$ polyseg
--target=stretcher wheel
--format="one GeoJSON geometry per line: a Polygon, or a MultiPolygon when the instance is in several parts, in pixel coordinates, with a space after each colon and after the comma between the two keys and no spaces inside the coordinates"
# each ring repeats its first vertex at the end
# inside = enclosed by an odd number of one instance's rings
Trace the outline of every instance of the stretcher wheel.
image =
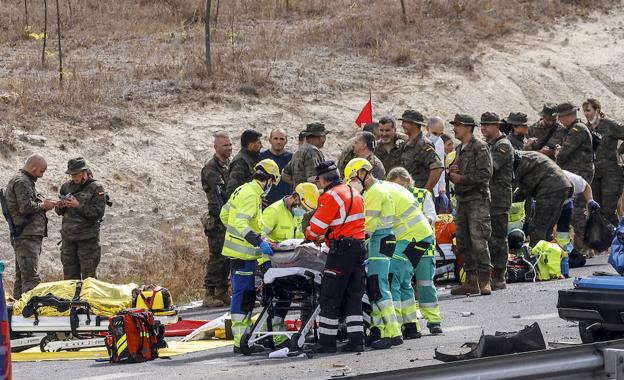
{"type": "Polygon", "coordinates": [[[48,352],[46,349],[46,345],[51,342],[57,340],[57,336],[48,334],[42,338],[39,345],[41,353],[42,352],[48,352]]]}
{"type": "Polygon", "coordinates": [[[248,356],[252,354],[251,348],[249,347],[248,343],[251,336],[251,334],[249,333],[245,333],[241,336],[240,343],[240,350],[242,354],[248,356]]]}

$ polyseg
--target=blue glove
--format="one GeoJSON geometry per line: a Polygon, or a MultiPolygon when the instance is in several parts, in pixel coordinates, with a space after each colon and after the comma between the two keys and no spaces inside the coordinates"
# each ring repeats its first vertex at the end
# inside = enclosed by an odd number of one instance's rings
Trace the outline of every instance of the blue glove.
{"type": "Polygon", "coordinates": [[[600,206],[596,201],[592,200],[588,203],[588,206],[589,210],[594,211],[596,211],[600,209],[600,206]]]}
{"type": "Polygon", "coordinates": [[[446,213],[449,208],[449,199],[445,192],[440,192],[438,196],[439,207],[439,211],[443,211],[443,213],[446,213]]]}
{"type": "Polygon", "coordinates": [[[259,243],[259,247],[261,251],[264,255],[272,256],[274,253],[274,252],[270,244],[266,240],[262,240],[260,244],[259,243]]]}

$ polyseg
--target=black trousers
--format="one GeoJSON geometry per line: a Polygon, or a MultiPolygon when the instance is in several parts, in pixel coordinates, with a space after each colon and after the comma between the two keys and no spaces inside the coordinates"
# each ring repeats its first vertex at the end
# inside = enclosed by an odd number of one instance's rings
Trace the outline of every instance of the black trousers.
{"type": "Polygon", "coordinates": [[[355,240],[343,240],[343,244],[333,244],[328,256],[323,275],[321,287],[319,323],[319,343],[324,345],[335,346],[340,316],[344,316],[347,328],[348,339],[350,344],[363,344],[364,336],[362,305],[362,299],[365,289],[366,274],[365,273],[364,262],[366,258],[366,249],[363,241],[355,240]]]}

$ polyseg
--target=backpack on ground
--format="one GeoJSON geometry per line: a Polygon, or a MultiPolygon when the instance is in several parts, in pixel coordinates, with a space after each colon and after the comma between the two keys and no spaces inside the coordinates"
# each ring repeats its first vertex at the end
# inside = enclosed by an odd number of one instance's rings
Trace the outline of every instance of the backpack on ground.
{"type": "Polygon", "coordinates": [[[154,285],[144,285],[139,288],[133,290],[132,299],[132,308],[144,309],[151,312],[156,315],[169,315],[175,312],[171,295],[168,289],[154,285]]]}
{"type": "Polygon", "coordinates": [[[538,280],[544,281],[560,279],[562,275],[561,270],[561,265],[562,259],[565,255],[565,251],[557,244],[542,240],[540,241],[533,247],[532,254],[538,258],[538,280]]]}
{"type": "Polygon", "coordinates": [[[508,260],[506,278],[506,283],[527,282],[534,282],[536,275],[535,267],[537,264],[537,260],[533,257],[511,256],[508,260]]]}
{"type": "Polygon", "coordinates": [[[621,275],[624,275],[624,217],[620,222],[620,224],[617,229],[611,245],[611,251],[608,260],[609,264],[621,275]]]}
{"type": "Polygon", "coordinates": [[[159,321],[155,320],[151,312],[140,309],[126,309],[118,314],[109,318],[108,334],[105,339],[106,346],[110,357],[109,361],[112,363],[136,363],[154,360],[158,357],[158,349],[166,347],[164,339],[164,328],[159,321]]]}

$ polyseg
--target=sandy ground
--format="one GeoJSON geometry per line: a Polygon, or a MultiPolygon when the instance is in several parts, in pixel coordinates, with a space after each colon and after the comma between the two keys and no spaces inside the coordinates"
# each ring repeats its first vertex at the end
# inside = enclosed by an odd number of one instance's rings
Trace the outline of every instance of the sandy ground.
{"type": "MultiPolygon", "coordinates": [[[[504,41],[482,46],[482,52],[475,52],[475,70],[469,73],[435,67],[426,73],[410,68],[378,66],[361,57],[345,57],[320,51],[315,56],[315,65],[304,67],[294,62],[277,62],[274,75],[281,84],[279,91],[259,97],[230,94],[207,95],[205,101],[148,110],[136,106],[125,111],[141,122],[126,125],[122,114],[117,120],[92,123],[87,129],[69,128],[67,122],[50,117],[27,133],[43,136],[46,140],[38,143],[18,140],[18,151],[9,158],[0,159],[0,183],[5,184],[29,154],[39,152],[49,157],[49,170],[38,185],[39,192],[54,198],[60,185],[66,178],[64,172],[67,159],[79,155],[86,157],[96,176],[110,193],[116,205],[107,211],[102,231],[103,255],[100,273],[118,272],[161,244],[163,237],[189,229],[198,253],[206,249],[198,218],[206,204],[199,178],[200,169],[213,153],[211,133],[224,128],[237,138],[244,129],[251,128],[267,133],[273,127],[285,127],[292,139],[288,147],[294,150],[297,133],[310,121],[323,121],[331,131],[325,150],[333,158],[355,129],[354,119],[372,91],[375,119],[384,115],[399,116],[404,109],[414,108],[427,114],[451,118],[455,112],[466,112],[478,117],[482,112],[493,110],[504,116],[513,111],[525,111],[534,122],[544,101],[572,101],[579,105],[588,95],[601,99],[605,113],[620,119],[624,118],[624,45],[619,41],[624,34],[624,8],[619,8],[607,15],[601,14],[584,21],[552,27],[531,34],[511,35],[504,41]]],[[[45,241],[41,264],[42,273],[60,272],[59,241],[60,217],[50,215],[50,237],[45,241]]],[[[7,278],[13,277],[12,254],[6,228],[0,228],[0,259],[9,261],[7,278]]]]}

